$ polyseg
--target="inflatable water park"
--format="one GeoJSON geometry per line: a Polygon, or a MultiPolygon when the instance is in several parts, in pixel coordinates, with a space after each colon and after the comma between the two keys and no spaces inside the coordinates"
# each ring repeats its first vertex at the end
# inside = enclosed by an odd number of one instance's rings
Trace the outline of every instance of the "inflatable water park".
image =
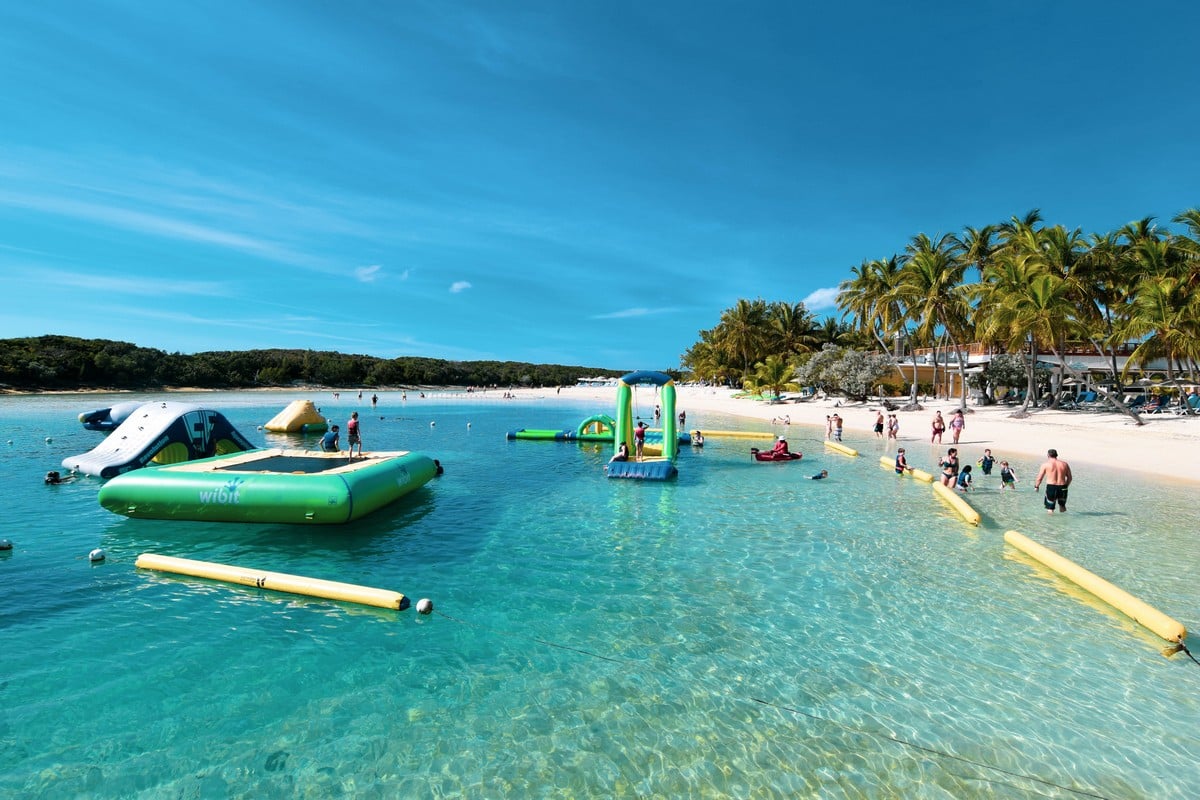
{"type": "Polygon", "coordinates": [[[627,374],[618,380],[616,418],[599,413],[582,420],[576,428],[563,430],[523,428],[507,432],[507,440],[542,440],[599,442],[612,444],[615,458],[605,467],[608,477],[653,480],[666,480],[678,474],[674,463],[681,445],[695,444],[698,439],[686,431],[680,431],[676,424],[676,392],[673,379],[664,373],[652,371],[638,371],[627,374]],[[641,384],[657,387],[661,406],[660,411],[664,423],[662,428],[652,429],[639,424],[643,457],[640,461],[635,458],[634,392],[641,384]],[[622,444],[629,456],[620,456],[622,444]]]}
{"type": "Polygon", "coordinates": [[[98,445],[89,452],[64,458],[61,466],[76,473],[107,479],[154,464],[173,464],[212,456],[253,450],[256,446],[234,428],[221,413],[201,406],[168,401],[140,404],[98,445]]]}
{"type": "MultiPolygon", "coordinates": [[[[626,478],[648,480],[665,480],[675,477],[678,473],[675,463],[679,450],[680,438],[676,426],[676,391],[673,379],[664,373],[652,371],[638,371],[626,375],[618,380],[614,447],[618,454],[623,444],[628,454],[636,454],[634,426],[633,399],[635,387],[645,385],[658,387],[663,421],[659,454],[649,455],[646,450],[648,443],[644,446],[642,460],[613,460],[605,467],[608,478],[626,478]]],[[[690,437],[686,437],[684,442],[690,442],[690,437]]]]}
{"type": "Polygon", "coordinates": [[[78,417],[84,428],[88,430],[108,432],[114,430],[139,408],[146,404],[142,401],[131,401],[80,413],[78,417]]]}
{"type": "Polygon", "coordinates": [[[134,518],[310,524],[339,524],[361,518],[423,486],[437,474],[438,466],[432,458],[416,452],[370,452],[352,459],[343,453],[261,449],[128,472],[112,479],[101,488],[98,501],[106,510],[134,518]]]}

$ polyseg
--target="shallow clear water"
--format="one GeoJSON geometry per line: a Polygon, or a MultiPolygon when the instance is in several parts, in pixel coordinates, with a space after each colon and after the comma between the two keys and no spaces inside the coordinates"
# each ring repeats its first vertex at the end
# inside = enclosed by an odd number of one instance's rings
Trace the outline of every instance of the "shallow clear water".
{"type": "MultiPolygon", "coordinates": [[[[613,409],[470,396],[419,398],[384,392],[375,411],[353,399],[286,393],[180,395],[221,411],[251,439],[272,446],[317,442],[255,430],[294,398],[310,397],[337,421],[360,409],[367,449],[417,449],[442,460],[446,475],[387,509],[343,527],[306,527],[129,520],[99,508],[95,480],[45,487],[43,473],[100,441],[76,422],[78,412],[111,404],[112,396],[0,397],[0,474],[7,489],[0,534],[16,544],[0,568],[0,797],[662,797],[1185,797],[1200,779],[1200,665],[1160,655],[1164,642],[1003,545],[1003,531],[1018,529],[1193,627],[1200,619],[1194,576],[1200,563],[1194,488],[1076,464],[1069,514],[1047,517],[1029,483],[1037,464],[1009,457],[1024,480],[1019,493],[999,494],[995,474],[969,499],[985,518],[978,530],[964,525],[922,485],[879,468],[880,442],[851,438],[864,457],[855,460],[823,450],[819,430],[792,425],[788,440],[806,456],[796,464],[754,464],[746,440],[710,438],[703,451],[682,453],[675,482],[608,481],[601,470],[609,454],[597,446],[504,440],[513,427],[572,428],[584,417],[613,409]],[[146,551],[379,586],[435,601],[433,616],[368,609],[135,570],[132,562],[146,551]],[[98,566],[86,557],[97,546],[109,554],[98,566]],[[803,480],[825,467],[828,481],[803,480]]],[[[760,424],[689,412],[689,427],[762,429],[760,424]]],[[[914,465],[933,461],[928,444],[905,441],[914,465]]]]}

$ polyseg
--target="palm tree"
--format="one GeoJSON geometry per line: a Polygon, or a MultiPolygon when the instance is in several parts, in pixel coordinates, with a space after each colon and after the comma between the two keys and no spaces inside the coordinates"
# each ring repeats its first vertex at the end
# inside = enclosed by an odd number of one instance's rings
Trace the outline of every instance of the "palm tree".
{"type": "Polygon", "coordinates": [[[1145,239],[1134,251],[1141,266],[1142,276],[1131,304],[1131,313],[1123,331],[1128,338],[1141,340],[1126,364],[1125,376],[1134,365],[1144,367],[1152,358],[1166,357],[1167,380],[1183,391],[1175,369],[1177,364],[1194,362],[1200,359],[1200,326],[1198,313],[1200,305],[1184,279],[1170,274],[1170,266],[1178,257],[1171,239],[1145,239]]]}
{"type": "Polygon", "coordinates": [[[817,327],[815,335],[821,347],[827,344],[832,344],[840,346],[846,346],[852,338],[852,328],[833,317],[827,317],[817,327]]]}
{"type": "Polygon", "coordinates": [[[799,391],[800,387],[793,379],[795,369],[793,365],[782,357],[777,355],[773,355],[755,364],[755,372],[752,378],[746,382],[760,391],[766,391],[777,399],[784,391],[799,391]]]}
{"type": "Polygon", "coordinates": [[[968,293],[962,285],[966,262],[960,258],[953,236],[946,234],[933,239],[924,234],[919,234],[908,244],[896,296],[910,311],[917,324],[915,332],[919,337],[931,339],[944,332],[956,354],[960,375],[960,407],[966,409],[966,355],[963,351],[961,337],[966,331],[969,319],[968,293]]]}
{"type": "Polygon", "coordinates": [[[787,357],[814,350],[816,342],[816,319],[802,302],[791,304],[783,302],[775,302],[768,307],[768,324],[772,351],[787,357]]]}
{"type": "Polygon", "coordinates": [[[723,312],[716,330],[714,345],[725,353],[731,362],[740,365],[742,378],[751,372],[751,365],[762,358],[767,340],[767,303],[760,298],[753,301],[739,299],[735,306],[723,312]]]}
{"type": "MultiPolygon", "coordinates": [[[[901,267],[899,258],[894,255],[890,258],[863,262],[860,266],[851,270],[853,277],[839,285],[838,305],[851,320],[857,330],[869,336],[889,358],[903,381],[906,377],[887,341],[905,332],[906,315],[904,305],[899,301],[897,290],[900,281],[901,267]]],[[[914,358],[910,395],[910,406],[917,405],[917,366],[914,358]]]]}
{"type": "Polygon", "coordinates": [[[1010,291],[999,290],[992,299],[999,304],[992,306],[988,326],[1007,334],[1008,344],[1015,350],[1027,342],[1032,350],[1025,403],[1016,415],[1025,415],[1031,398],[1036,393],[1035,372],[1036,353],[1047,347],[1060,362],[1065,362],[1058,349],[1059,338],[1078,329],[1078,322],[1072,314],[1074,302],[1068,282],[1052,272],[1029,255],[1007,255],[1017,263],[1009,264],[1010,274],[1024,273],[1026,278],[1023,285],[1015,280],[1007,286],[1010,291]]]}

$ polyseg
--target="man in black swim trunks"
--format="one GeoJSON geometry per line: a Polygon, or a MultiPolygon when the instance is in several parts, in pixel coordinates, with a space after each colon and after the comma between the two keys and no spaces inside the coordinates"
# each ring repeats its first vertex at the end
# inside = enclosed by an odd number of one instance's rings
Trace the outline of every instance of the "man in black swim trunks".
{"type": "Polygon", "coordinates": [[[1033,485],[1036,491],[1044,478],[1046,482],[1046,489],[1044,503],[1048,513],[1053,514],[1057,503],[1060,513],[1065,513],[1068,489],[1072,479],[1072,474],[1068,463],[1058,458],[1057,449],[1048,449],[1047,459],[1041,467],[1033,485]]]}

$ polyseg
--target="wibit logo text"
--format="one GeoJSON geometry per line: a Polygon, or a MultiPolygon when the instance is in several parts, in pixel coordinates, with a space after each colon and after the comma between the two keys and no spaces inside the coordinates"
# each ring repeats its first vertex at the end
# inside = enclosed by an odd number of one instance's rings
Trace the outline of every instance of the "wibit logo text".
{"type": "Polygon", "coordinates": [[[233,479],[218,489],[213,490],[201,491],[199,494],[201,504],[235,505],[239,503],[239,487],[243,479],[233,479]]]}

